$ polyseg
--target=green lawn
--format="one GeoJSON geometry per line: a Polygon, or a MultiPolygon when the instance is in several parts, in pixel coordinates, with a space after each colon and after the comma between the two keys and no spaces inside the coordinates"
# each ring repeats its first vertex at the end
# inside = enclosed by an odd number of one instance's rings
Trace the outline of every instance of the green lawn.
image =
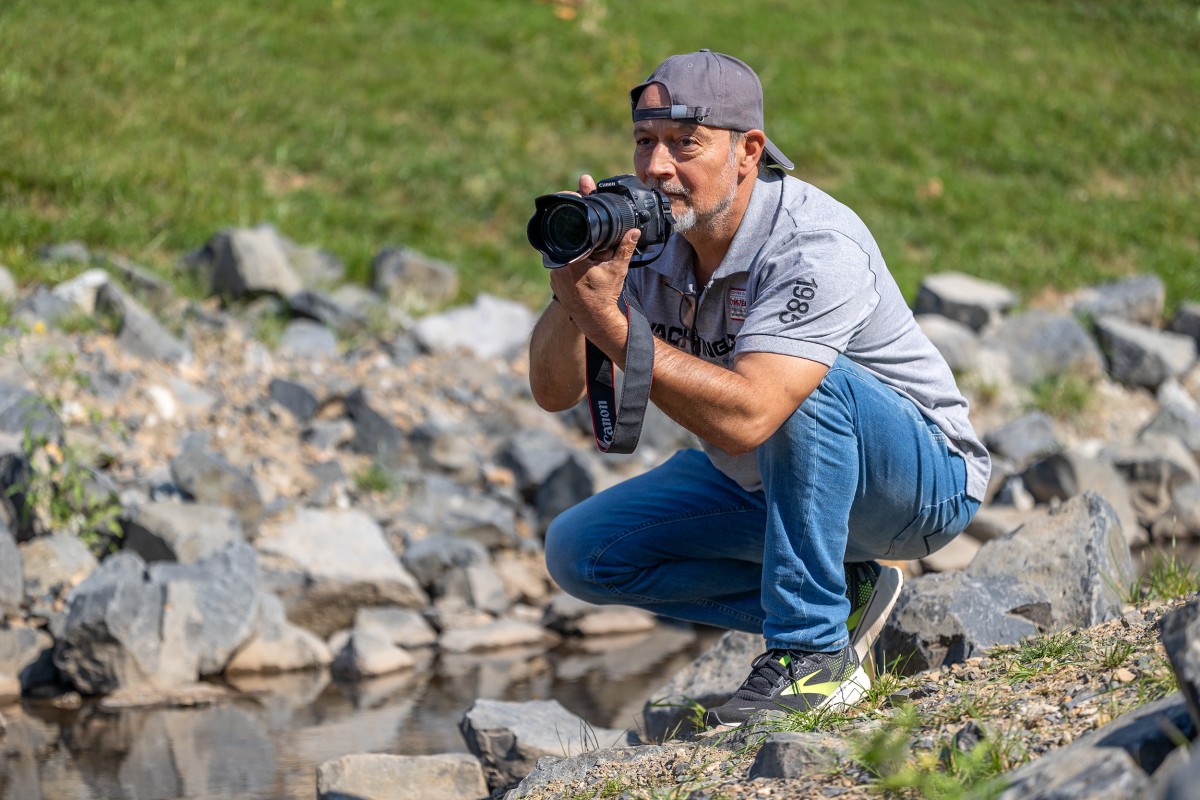
{"type": "Polygon", "coordinates": [[[797,173],[853,206],[872,228],[908,296],[927,272],[957,269],[1002,282],[1029,294],[1151,270],[1165,278],[1172,302],[1200,297],[1200,3],[1167,1],[1083,0],[788,2],[784,0],[662,0],[658,2],[485,0],[227,2],[0,0],[0,258],[23,279],[37,278],[36,248],[47,242],[80,239],[169,273],[178,258],[222,227],[272,222],[293,240],[330,249],[362,278],[378,248],[401,243],[458,265],[467,296],[481,289],[538,303],[545,296],[543,269],[523,236],[534,195],[571,186],[583,170],[599,177],[629,170],[627,90],[667,54],[704,47],[735,53],[757,68],[766,85],[768,133],[798,165],[797,173]]]}

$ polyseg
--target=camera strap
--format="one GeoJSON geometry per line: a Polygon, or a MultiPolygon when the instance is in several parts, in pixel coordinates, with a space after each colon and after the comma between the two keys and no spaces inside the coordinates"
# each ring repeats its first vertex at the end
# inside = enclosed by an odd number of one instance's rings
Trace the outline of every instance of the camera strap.
{"type": "Polygon", "coordinates": [[[603,453],[631,454],[637,446],[650,393],[654,358],[654,338],[645,316],[630,304],[622,302],[629,323],[621,401],[618,410],[615,397],[615,368],[608,356],[590,341],[586,339],[587,392],[597,447],[603,453]]]}

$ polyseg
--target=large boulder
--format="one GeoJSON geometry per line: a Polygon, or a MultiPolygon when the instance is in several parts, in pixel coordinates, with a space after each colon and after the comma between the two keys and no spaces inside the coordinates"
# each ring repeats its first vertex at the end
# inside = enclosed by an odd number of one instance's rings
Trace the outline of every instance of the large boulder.
{"type": "Polygon", "coordinates": [[[444,754],[421,756],[378,754],[354,754],[323,763],[317,769],[317,800],[445,800],[481,800],[490,796],[480,763],[469,754],[444,754]]]}
{"type": "Polygon", "coordinates": [[[1044,311],[1030,311],[1007,318],[995,331],[988,342],[1009,356],[1012,377],[1021,384],[1031,385],[1052,377],[1065,374],[1074,374],[1086,379],[1100,378],[1105,372],[1104,360],[1099,349],[1089,334],[1073,316],[1044,311]]]}
{"type": "Polygon", "coordinates": [[[1087,628],[1120,615],[1125,592],[1135,578],[1130,550],[1113,507],[1095,492],[1085,492],[1007,535],[989,542],[982,547],[966,571],[973,577],[1005,576],[1040,587],[1050,603],[1052,625],[1056,628],[1072,626],[1087,628]]]}

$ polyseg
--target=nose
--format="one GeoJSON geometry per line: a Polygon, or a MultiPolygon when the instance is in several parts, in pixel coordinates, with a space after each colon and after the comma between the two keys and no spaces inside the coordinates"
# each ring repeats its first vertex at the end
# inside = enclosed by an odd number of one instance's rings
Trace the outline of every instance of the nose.
{"type": "Polygon", "coordinates": [[[650,151],[646,165],[646,172],[648,177],[664,181],[674,176],[674,163],[665,144],[659,143],[650,151]]]}

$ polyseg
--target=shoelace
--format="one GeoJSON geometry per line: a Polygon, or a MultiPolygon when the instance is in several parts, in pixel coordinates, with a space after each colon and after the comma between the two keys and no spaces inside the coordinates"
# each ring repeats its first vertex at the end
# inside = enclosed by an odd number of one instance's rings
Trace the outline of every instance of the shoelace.
{"type": "Polygon", "coordinates": [[[795,654],[792,655],[793,660],[787,665],[782,664],[775,654],[786,655],[789,651],[781,650],[770,650],[756,657],[751,665],[752,671],[739,689],[739,693],[746,692],[765,697],[769,697],[772,690],[778,682],[780,677],[793,677],[792,667],[795,663],[795,654]]]}

